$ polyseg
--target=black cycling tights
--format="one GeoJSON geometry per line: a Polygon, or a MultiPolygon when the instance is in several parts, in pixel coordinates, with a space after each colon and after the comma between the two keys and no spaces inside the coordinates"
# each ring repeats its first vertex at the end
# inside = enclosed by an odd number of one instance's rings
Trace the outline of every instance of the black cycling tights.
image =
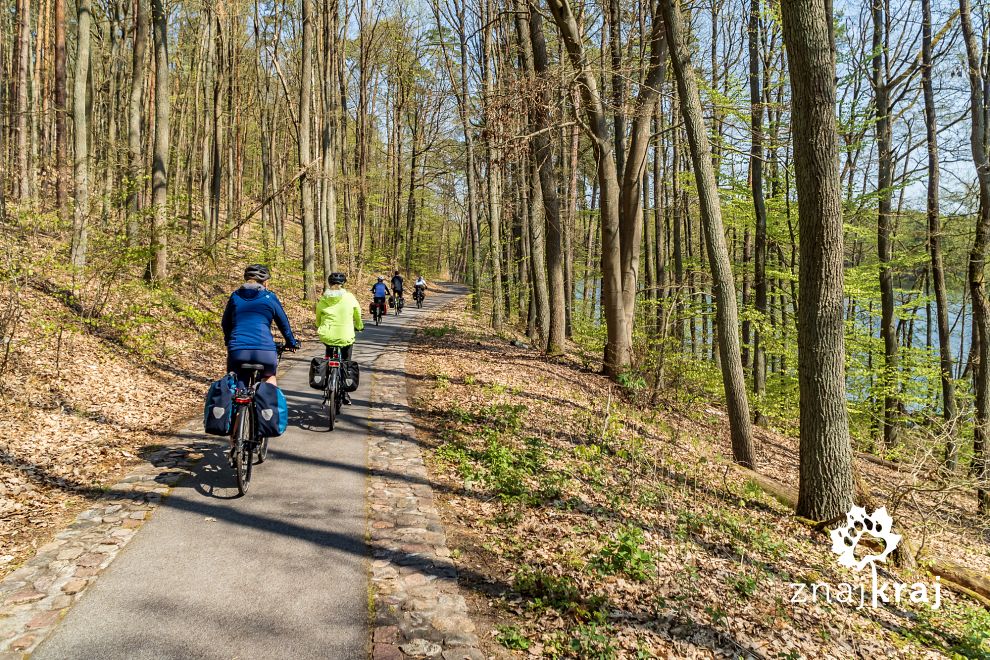
{"type": "Polygon", "coordinates": [[[337,347],[328,345],[325,345],[325,357],[330,357],[334,348],[339,348],[340,350],[342,360],[347,361],[351,360],[353,344],[350,345],[337,347]]]}

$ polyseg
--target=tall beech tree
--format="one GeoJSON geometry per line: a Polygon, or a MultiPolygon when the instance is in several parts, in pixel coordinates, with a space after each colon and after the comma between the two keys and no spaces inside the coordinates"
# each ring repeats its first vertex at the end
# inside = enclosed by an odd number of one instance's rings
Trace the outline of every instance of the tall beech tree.
{"type": "Polygon", "coordinates": [[[781,4],[782,26],[790,74],[792,105],[792,133],[800,234],[800,304],[798,314],[798,372],[801,402],[800,413],[799,485],[797,514],[813,520],[831,520],[845,514],[853,502],[852,456],[845,399],[842,201],[839,183],[837,135],[835,113],[835,52],[831,4],[817,0],[794,0],[781,4]]]}

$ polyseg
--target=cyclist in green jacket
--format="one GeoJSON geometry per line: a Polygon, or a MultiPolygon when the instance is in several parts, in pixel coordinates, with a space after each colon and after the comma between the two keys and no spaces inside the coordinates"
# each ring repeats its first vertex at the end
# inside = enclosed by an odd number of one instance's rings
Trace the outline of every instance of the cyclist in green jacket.
{"type": "MultiPolygon", "coordinates": [[[[316,305],[316,321],[318,334],[326,349],[325,356],[330,357],[333,347],[340,348],[341,360],[350,360],[356,332],[364,329],[360,305],[354,295],[343,288],[346,278],[346,274],[335,272],[328,277],[328,287],[316,305]]],[[[350,403],[349,398],[345,393],[345,403],[350,403]]]]}

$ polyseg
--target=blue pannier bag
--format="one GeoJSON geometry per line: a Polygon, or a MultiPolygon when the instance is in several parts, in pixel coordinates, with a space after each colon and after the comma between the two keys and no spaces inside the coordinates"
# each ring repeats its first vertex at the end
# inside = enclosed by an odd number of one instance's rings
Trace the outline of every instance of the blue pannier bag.
{"type": "Polygon", "coordinates": [[[257,385],[255,395],[256,427],[259,436],[272,438],[282,435],[287,428],[288,416],[287,404],[283,392],[277,387],[265,381],[257,385]]]}
{"type": "Polygon", "coordinates": [[[224,436],[229,435],[231,427],[233,407],[233,397],[236,386],[236,380],[232,374],[228,374],[211,384],[205,398],[204,415],[204,430],[207,434],[224,436]]]}

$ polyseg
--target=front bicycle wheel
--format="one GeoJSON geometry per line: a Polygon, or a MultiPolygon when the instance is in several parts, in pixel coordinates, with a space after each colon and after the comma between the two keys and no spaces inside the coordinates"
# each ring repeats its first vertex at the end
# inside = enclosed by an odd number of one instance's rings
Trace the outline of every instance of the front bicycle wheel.
{"type": "Polygon", "coordinates": [[[245,495],[249,487],[251,477],[252,455],[253,421],[251,417],[251,409],[247,406],[242,406],[239,412],[238,429],[234,451],[234,464],[239,495],[245,495]]]}
{"type": "Polygon", "coordinates": [[[268,452],[268,448],[269,438],[265,437],[261,439],[261,440],[257,449],[256,462],[258,464],[262,463],[266,460],[268,452]]]}

